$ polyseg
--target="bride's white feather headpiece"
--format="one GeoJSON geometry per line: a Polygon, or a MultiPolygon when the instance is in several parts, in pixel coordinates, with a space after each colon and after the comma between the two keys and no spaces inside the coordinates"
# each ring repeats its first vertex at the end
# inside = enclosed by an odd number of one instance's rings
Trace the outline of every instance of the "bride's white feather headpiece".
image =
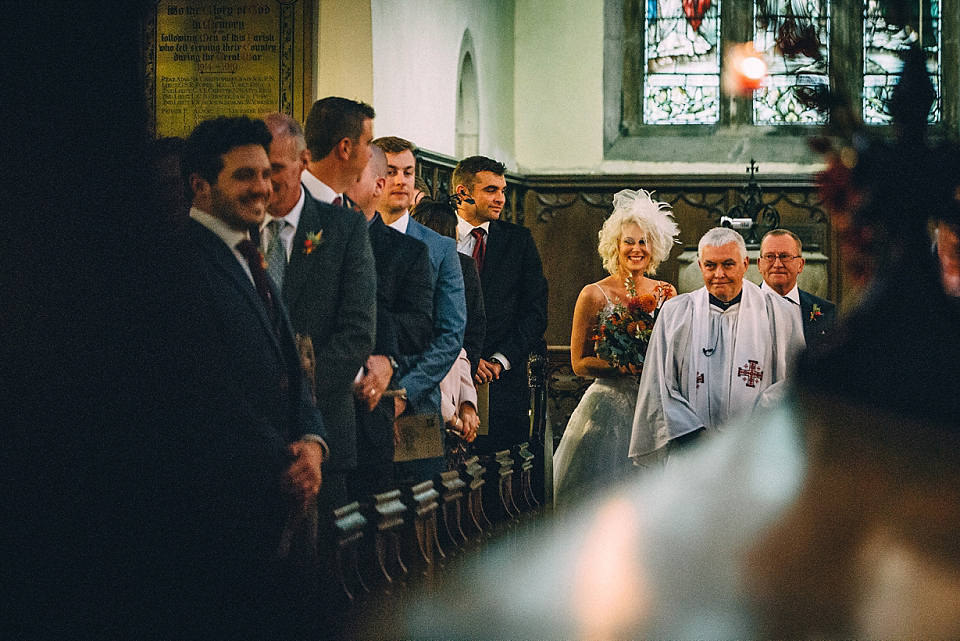
{"type": "Polygon", "coordinates": [[[636,223],[645,234],[646,244],[651,255],[650,265],[647,270],[648,275],[654,273],[659,264],[668,257],[673,244],[678,242],[679,228],[674,220],[668,203],[653,200],[652,193],[642,189],[636,190],[624,189],[614,195],[613,202],[613,212],[604,224],[599,234],[600,241],[598,250],[602,258],[605,269],[612,274],[616,274],[618,267],[618,246],[623,226],[630,223],[636,223]]]}

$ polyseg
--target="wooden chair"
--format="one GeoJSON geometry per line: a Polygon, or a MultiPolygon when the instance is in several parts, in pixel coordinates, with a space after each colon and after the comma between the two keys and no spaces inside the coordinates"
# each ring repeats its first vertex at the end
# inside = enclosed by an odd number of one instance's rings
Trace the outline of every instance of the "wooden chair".
{"type": "Polygon", "coordinates": [[[501,450],[494,455],[484,456],[481,460],[486,468],[485,480],[486,484],[486,489],[483,494],[484,508],[496,528],[512,528],[516,519],[519,515],[519,511],[514,502],[512,489],[513,461],[508,450],[501,450]]]}
{"type": "Polygon", "coordinates": [[[360,511],[359,502],[353,502],[334,511],[334,527],[336,543],[335,547],[334,570],[339,589],[332,596],[338,603],[339,609],[348,609],[354,607],[368,596],[370,591],[361,574],[359,562],[361,542],[368,522],[360,511]]]}
{"type": "Polygon", "coordinates": [[[459,468],[460,477],[464,482],[464,500],[461,512],[461,530],[469,543],[474,544],[487,537],[492,526],[485,512],[483,498],[485,481],[484,476],[486,470],[481,464],[478,456],[473,456],[465,461],[459,468]]]}
{"type": "Polygon", "coordinates": [[[435,485],[440,494],[440,504],[438,524],[438,539],[445,558],[451,558],[464,548],[466,538],[461,527],[465,483],[460,477],[459,471],[453,470],[437,475],[435,479],[435,485]]]}
{"type": "Polygon", "coordinates": [[[374,591],[391,594],[404,585],[408,572],[402,557],[400,541],[400,531],[407,513],[407,507],[401,500],[400,490],[396,489],[372,496],[370,502],[364,504],[360,507],[367,521],[366,537],[361,549],[361,572],[367,585],[374,591]]]}
{"type": "Polygon", "coordinates": [[[530,451],[528,442],[512,447],[514,467],[512,488],[514,501],[521,513],[528,515],[535,514],[541,506],[536,499],[532,485],[532,478],[534,466],[534,454],[530,451]]]}
{"type": "Polygon", "coordinates": [[[401,529],[401,550],[403,559],[411,577],[422,577],[432,581],[438,557],[442,555],[437,538],[437,516],[439,495],[432,481],[425,481],[401,489],[401,499],[407,507],[408,518],[401,529]]]}

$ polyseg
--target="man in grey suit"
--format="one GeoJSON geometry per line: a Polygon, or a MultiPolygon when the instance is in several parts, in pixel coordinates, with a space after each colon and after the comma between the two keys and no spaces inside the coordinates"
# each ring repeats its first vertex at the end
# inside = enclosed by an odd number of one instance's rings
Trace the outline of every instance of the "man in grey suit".
{"type": "Polygon", "coordinates": [[[372,139],[372,121],[375,116],[373,108],[368,104],[334,96],[315,101],[305,122],[305,134],[308,156],[308,162],[301,175],[301,180],[308,191],[318,200],[332,204],[346,206],[347,202],[343,193],[358,182],[370,158],[370,143],[372,139]]]}
{"type": "Polygon", "coordinates": [[[803,290],[797,286],[797,280],[805,264],[802,254],[802,243],[798,236],[789,230],[777,228],[767,233],[762,239],[758,268],[763,278],[762,289],[771,289],[793,304],[794,308],[801,316],[805,341],[808,347],[815,344],[825,336],[834,324],[836,317],[836,309],[835,304],[803,290]]]}
{"type": "MultiPolygon", "coordinates": [[[[397,399],[395,411],[398,416],[405,412],[440,416],[441,397],[439,384],[452,367],[462,347],[466,323],[466,308],[463,277],[454,239],[440,235],[410,218],[409,213],[413,195],[416,159],[413,154],[414,147],[411,142],[397,137],[384,137],[373,142],[385,152],[387,160],[387,180],[378,209],[383,221],[389,226],[427,244],[434,290],[433,313],[433,334],[427,349],[421,354],[408,360],[409,370],[400,378],[399,385],[406,390],[406,398],[397,399]]],[[[397,467],[398,475],[408,480],[424,480],[443,470],[443,457],[397,467]]]]}
{"type": "Polygon", "coordinates": [[[356,466],[356,422],[353,399],[353,384],[374,347],[376,275],[365,219],[357,212],[320,202],[313,198],[301,184],[300,177],[308,159],[302,127],[294,119],[284,114],[269,114],[265,120],[273,135],[270,150],[273,193],[268,209],[269,215],[262,228],[261,245],[267,258],[268,271],[280,287],[296,332],[311,339],[315,355],[315,378],[318,404],[328,429],[331,458],[324,466],[325,484],[318,499],[321,512],[334,509],[347,502],[345,474],[356,466]]]}

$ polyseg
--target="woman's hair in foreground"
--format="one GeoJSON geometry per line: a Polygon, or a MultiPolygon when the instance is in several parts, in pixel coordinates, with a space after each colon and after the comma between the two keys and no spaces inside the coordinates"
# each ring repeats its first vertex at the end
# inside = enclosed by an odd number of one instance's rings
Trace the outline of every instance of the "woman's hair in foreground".
{"type": "Polygon", "coordinates": [[[447,201],[433,201],[425,198],[411,209],[411,217],[418,222],[444,236],[456,239],[457,221],[456,209],[447,201]]]}
{"type": "Polygon", "coordinates": [[[644,232],[646,246],[652,258],[645,273],[653,274],[661,263],[668,258],[671,249],[676,240],[679,230],[670,212],[670,205],[664,202],[654,201],[650,192],[641,189],[636,191],[626,189],[614,195],[614,210],[599,232],[599,241],[598,252],[603,262],[604,267],[611,275],[617,275],[619,267],[619,244],[624,226],[631,223],[635,224],[644,232]]]}

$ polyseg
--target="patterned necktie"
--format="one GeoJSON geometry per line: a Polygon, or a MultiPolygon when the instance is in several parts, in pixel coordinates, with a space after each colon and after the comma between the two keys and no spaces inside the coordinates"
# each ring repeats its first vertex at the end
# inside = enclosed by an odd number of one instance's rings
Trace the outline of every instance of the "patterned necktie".
{"type": "Polygon", "coordinates": [[[471,235],[475,237],[476,241],[474,246],[472,255],[477,265],[478,272],[482,272],[486,251],[486,243],[485,238],[486,232],[483,228],[478,226],[471,231],[471,235]]]}
{"type": "Polygon", "coordinates": [[[238,243],[236,248],[246,261],[250,269],[256,289],[265,305],[271,319],[275,319],[275,310],[266,272],[263,263],[263,258],[259,250],[250,239],[245,239],[238,243]]]}
{"type": "Polygon", "coordinates": [[[286,220],[280,219],[274,219],[268,225],[270,232],[270,241],[266,252],[267,266],[267,272],[273,280],[277,287],[278,291],[282,290],[284,274],[287,261],[286,251],[280,234],[287,224],[286,220]]]}

